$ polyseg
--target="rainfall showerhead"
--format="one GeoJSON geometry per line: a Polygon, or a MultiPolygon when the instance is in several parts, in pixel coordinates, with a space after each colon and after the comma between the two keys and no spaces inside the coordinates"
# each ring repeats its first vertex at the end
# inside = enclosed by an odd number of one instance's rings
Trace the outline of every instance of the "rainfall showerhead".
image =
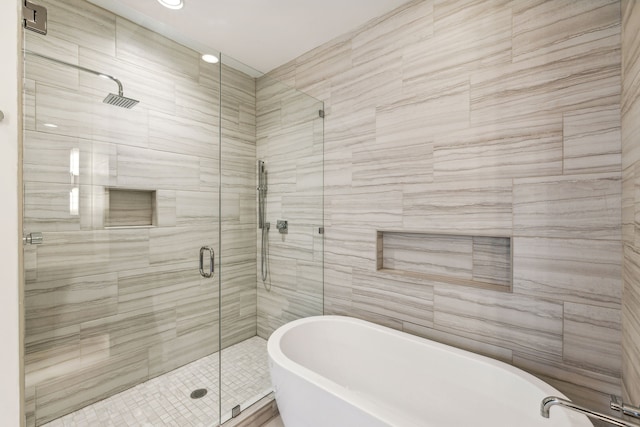
{"type": "Polygon", "coordinates": [[[111,80],[118,85],[118,94],[109,93],[104,99],[103,102],[107,104],[129,109],[132,108],[140,102],[134,99],[123,96],[123,87],[121,82],[116,78],[107,74],[94,70],[73,64],[53,58],[31,51],[25,50],[24,53],[41,58],[63,65],[67,66],[111,80]]]}
{"type": "Polygon", "coordinates": [[[110,92],[103,101],[104,103],[112,105],[129,109],[133,108],[140,101],[134,99],[125,97],[121,95],[117,95],[110,92]]]}

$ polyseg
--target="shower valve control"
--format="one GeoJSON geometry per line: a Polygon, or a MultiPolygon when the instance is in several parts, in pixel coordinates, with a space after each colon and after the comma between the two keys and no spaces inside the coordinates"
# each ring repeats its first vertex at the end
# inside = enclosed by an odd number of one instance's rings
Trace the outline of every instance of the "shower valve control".
{"type": "Polygon", "coordinates": [[[280,234],[288,234],[288,221],[286,220],[277,220],[276,228],[277,228],[280,234]]]}

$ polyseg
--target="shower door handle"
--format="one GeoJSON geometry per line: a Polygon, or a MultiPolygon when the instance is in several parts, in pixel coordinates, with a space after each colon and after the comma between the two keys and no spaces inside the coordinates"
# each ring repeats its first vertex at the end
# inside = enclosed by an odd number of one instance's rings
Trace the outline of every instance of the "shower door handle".
{"type": "Polygon", "coordinates": [[[199,270],[202,277],[208,278],[212,277],[215,270],[215,266],[214,261],[215,254],[213,249],[207,246],[200,247],[199,266],[199,270]],[[207,250],[209,253],[210,264],[209,265],[209,271],[208,273],[204,271],[204,254],[207,250]]]}

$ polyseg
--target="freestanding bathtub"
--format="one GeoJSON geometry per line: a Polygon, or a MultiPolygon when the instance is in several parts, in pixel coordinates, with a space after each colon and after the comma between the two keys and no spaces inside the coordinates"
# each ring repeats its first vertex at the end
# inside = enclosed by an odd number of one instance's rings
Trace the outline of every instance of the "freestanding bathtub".
{"type": "Polygon", "coordinates": [[[357,319],[338,316],[320,316],[293,321],[277,329],[268,340],[269,363],[277,404],[286,427],[370,427],[387,426],[454,427],[471,426],[475,427],[592,426],[587,417],[560,407],[552,408],[549,419],[540,416],[540,401],[548,395],[564,397],[558,390],[526,372],[502,362],[442,344],[357,319]]]}

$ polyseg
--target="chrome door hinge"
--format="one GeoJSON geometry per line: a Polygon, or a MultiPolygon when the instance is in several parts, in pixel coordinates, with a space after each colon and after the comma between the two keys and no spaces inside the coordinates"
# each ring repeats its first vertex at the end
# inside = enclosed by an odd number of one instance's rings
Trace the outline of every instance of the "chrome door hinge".
{"type": "Polygon", "coordinates": [[[28,245],[38,245],[43,243],[43,234],[40,232],[34,232],[32,233],[26,234],[23,238],[23,244],[28,245]]]}
{"type": "Polygon", "coordinates": [[[47,35],[47,10],[45,7],[34,4],[27,0],[24,0],[22,9],[23,27],[30,30],[43,35],[47,35]]]}

